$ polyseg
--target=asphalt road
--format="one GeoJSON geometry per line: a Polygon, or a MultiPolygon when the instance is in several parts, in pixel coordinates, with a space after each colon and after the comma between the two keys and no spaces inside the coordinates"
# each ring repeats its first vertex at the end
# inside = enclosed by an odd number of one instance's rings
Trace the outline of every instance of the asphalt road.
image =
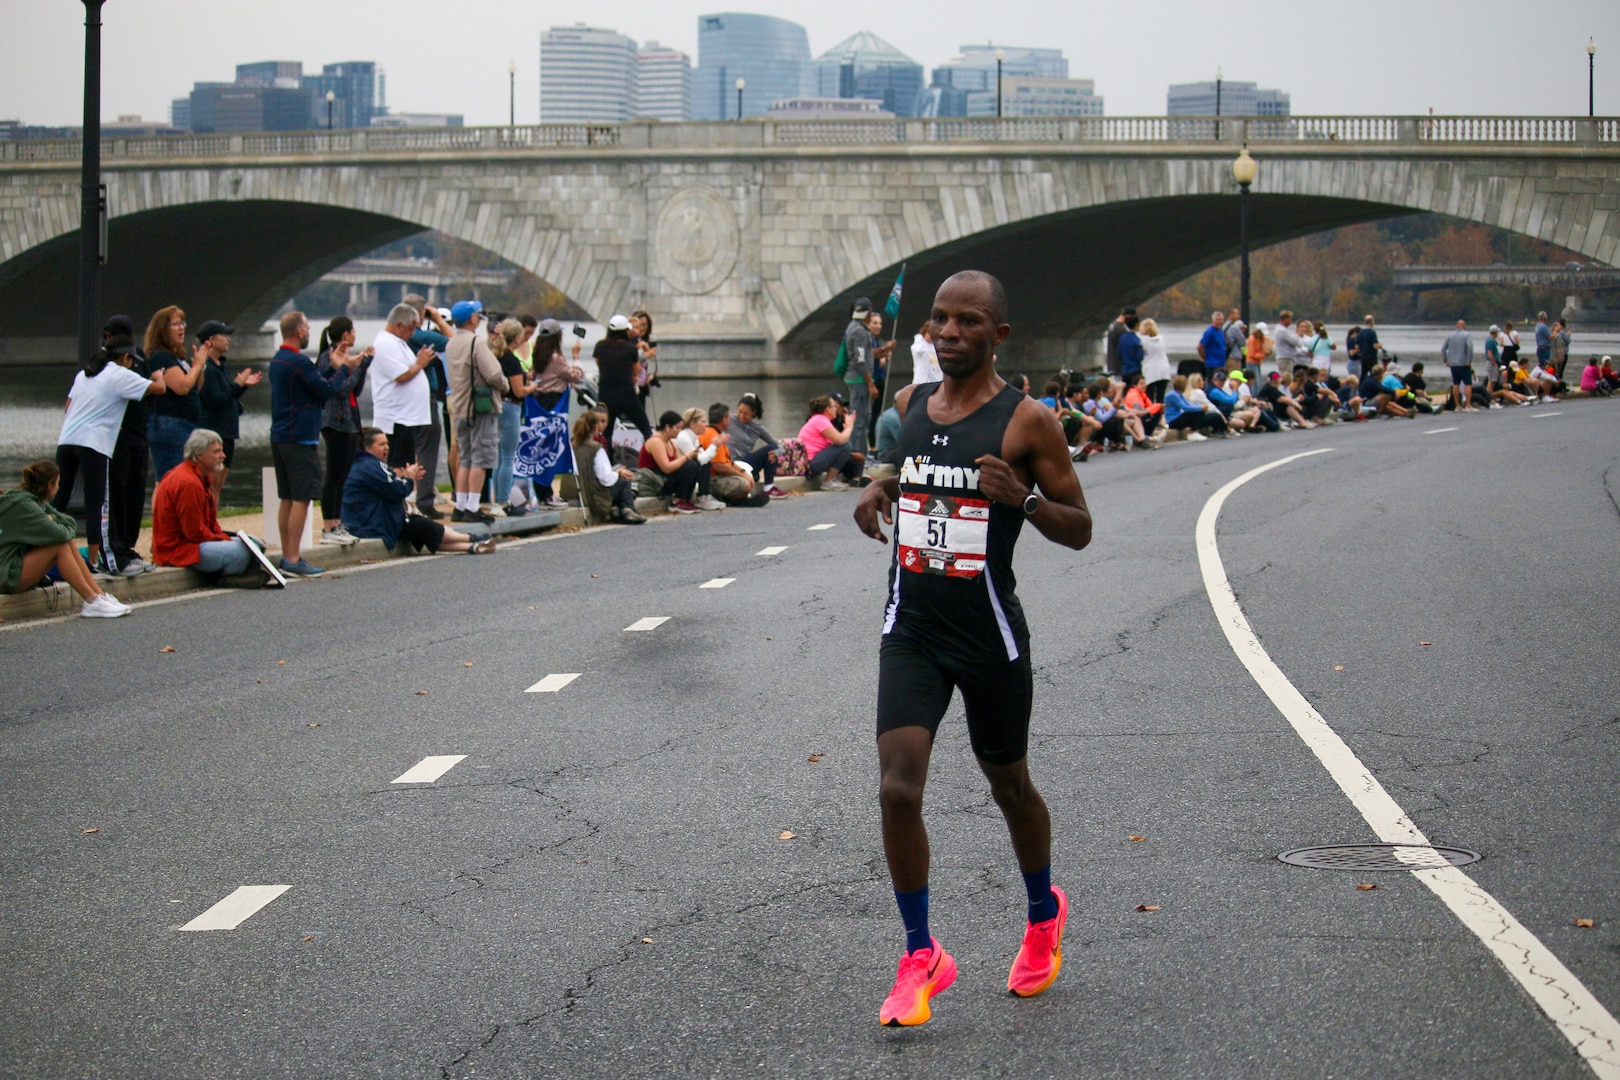
{"type": "Polygon", "coordinates": [[[941,731],[926,803],[934,845],[934,929],[962,970],[926,1027],[896,1031],[875,1024],[903,942],[878,843],[872,718],[887,549],[856,534],[851,492],[513,546],[488,559],[453,557],[327,575],[285,590],[144,606],[124,621],[75,620],[0,633],[0,1076],[63,1077],[1001,1076],[1020,1077],[1588,1077],[1587,1066],[1475,936],[1411,876],[1294,869],[1274,856],[1299,845],[1371,840],[1368,827],[1239,663],[1218,628],[1199,575],[1192,528],[1208,495],[1238,472],[1302,449],[1334,448],[1255,478],[1226,503],[1218,541],[1240,604],[1275,661],[1432,839],[1486,853],[1469,871],[1614,1012],[1620,1012],[1620,676],[1616,672],[1620,466],[1614,404],[1573,402],[1465,417],[1358,425],[1106,457],[1079,468],[1098,523],[1093,547],[1073,554],[1026,530],[1017,562],[1038,675],[1031,767],[1054,812],[1056,878],[1073,902],[1060,981],[1040,999],[1009,999],[1003,984],[1022,929],[1024,894],[1000,819],[972,763],[957,705],[941,731]],[[178,931],[241,885],[289,886],[234,930],[178,931]],[[390,783],[428,755],[467,755],[431,784],[390,783]],[[524,693],[551,673],[580,673],[558,693],[524,693]],[[651,632],[623,630],[641,617],[669,618],[651,632]]]}

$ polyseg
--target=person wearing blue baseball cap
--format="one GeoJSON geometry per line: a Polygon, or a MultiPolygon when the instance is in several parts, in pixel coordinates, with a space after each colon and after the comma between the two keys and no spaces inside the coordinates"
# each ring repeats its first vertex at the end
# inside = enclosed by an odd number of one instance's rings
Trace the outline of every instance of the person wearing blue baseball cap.
{"type": "Polygon", "coordinates": [[[483,305],[477,300],[462,300],[451,306],[451,321],[456,329],[445,352],[450,393],[449,406],[460,456],[454,477],[454,510],[451,521],[491,523],[494,517],[481,511],[479,501],[486,474],[497,466],[499,459],[499,417],[501,394],[508,382],[485,337],[476,334],[482,320],[483,305]]]}

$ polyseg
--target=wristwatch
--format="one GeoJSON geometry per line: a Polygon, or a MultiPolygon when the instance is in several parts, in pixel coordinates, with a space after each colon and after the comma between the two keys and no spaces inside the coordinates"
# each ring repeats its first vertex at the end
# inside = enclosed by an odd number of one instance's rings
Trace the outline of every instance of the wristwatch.
{"type": "Polygon", "coordinates": [[[1032,516],[1036,511],[1039,503],[1039,496],[1032,490],[1028,496],[1022,501],[1022,508],[1023,512],[1026,517],[1032,516]]]}

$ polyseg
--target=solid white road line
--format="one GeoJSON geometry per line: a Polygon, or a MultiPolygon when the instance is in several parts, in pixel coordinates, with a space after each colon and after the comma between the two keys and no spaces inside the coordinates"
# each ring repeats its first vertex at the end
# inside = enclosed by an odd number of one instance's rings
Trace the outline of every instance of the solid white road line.
{"type": "Polygon", "coordinates": [[[287,885],[265,885],[253,886],[243,885],[188,923],[178,928],[183,931],[229,930],[237,928],[240,924],[266,906],[291,887],[287,885]]]}
{"type": "Polygon", "coordinates": [[[716,578],[708,581],[698,587],[702,589],[718,589],[723,588],[737,580],[734,578],[716,578]]]}
{"type": "Polygon", "coordinates": [[[1532,418],[1548,418],[1563,415],[1562,409],[1557,411],[1545,412],[1540,412],[1532,414],[1532,418]]]}
{"type": "Polygon", "coordinates": [[[555,692],[561,690],[579,677],[581,673],[554,673],[548,675],[525,691],[527,693],[555,692]]]}
{"type": "Polygon", "coordinates": [[[1423,432],[1423,434],[1428,435],[1450,432],[1458,430],[1458,428],[1454,426],[1435,429],[1431,429],[1423,432]]]}
{"type": "Polygon", "coordinates": [[[769,546],[756,553],[757,556],[776,556],[787,550],[787,545],[781,546],[769,546]]]}
{"type": "Polygon", "coordinates": [[[669,617],[645,617],[624,628],[624,632],[631,632],[650,631],[669,621],[669,617]]]}
{"type": "Polygon", "coordinates": [[[823,531],[832,529],[836,527],[836,523],[822,523],[808,527],[807,531],[823,531]]]}
{"type": "Polygon", "coordinates": [[[457,764],[465,759],[468,755],[438,755],[427,757],[390,783],[399,784],[432,783],[441,777],[457,764]]]}
{"type": "MultiPolygon", "coordinates": [[[[1331,449],[1324,448],[1282,458],[1237,476],[1211,495],[1197,520],[1195,538],[1201,571],[1211,606],[1235,654],[1383,842],[1425,845],[1430,843],[1378,781],[1276,665],[1259,641],[1235,598],[1218,551],[1216,528],[1219,514],[1227,498],[1241,486],[1269,470],[1331,449]]],[[[1449,867],[1412,871],[1485,944],[1574,1047],[1596,1075],[1606,1080],[1620,1080],[1620,1023],[1537,938],[1462,869],[1449,867]]]]}

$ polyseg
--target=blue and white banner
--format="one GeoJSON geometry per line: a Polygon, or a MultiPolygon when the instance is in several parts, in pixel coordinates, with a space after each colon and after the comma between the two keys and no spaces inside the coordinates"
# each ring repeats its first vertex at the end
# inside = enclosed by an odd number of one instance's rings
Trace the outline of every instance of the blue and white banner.
{"type": "Polygon", "coordinates": [[[550,485],[555,475],[575,471],[570,441],[568,414],[571,392],[565,391],[553,410],[545,410],[531,398],[524,399],[524,419],[519,435],[513,466],[514,476],[522,478],[531,478],[544,485],[550,485]]]}

